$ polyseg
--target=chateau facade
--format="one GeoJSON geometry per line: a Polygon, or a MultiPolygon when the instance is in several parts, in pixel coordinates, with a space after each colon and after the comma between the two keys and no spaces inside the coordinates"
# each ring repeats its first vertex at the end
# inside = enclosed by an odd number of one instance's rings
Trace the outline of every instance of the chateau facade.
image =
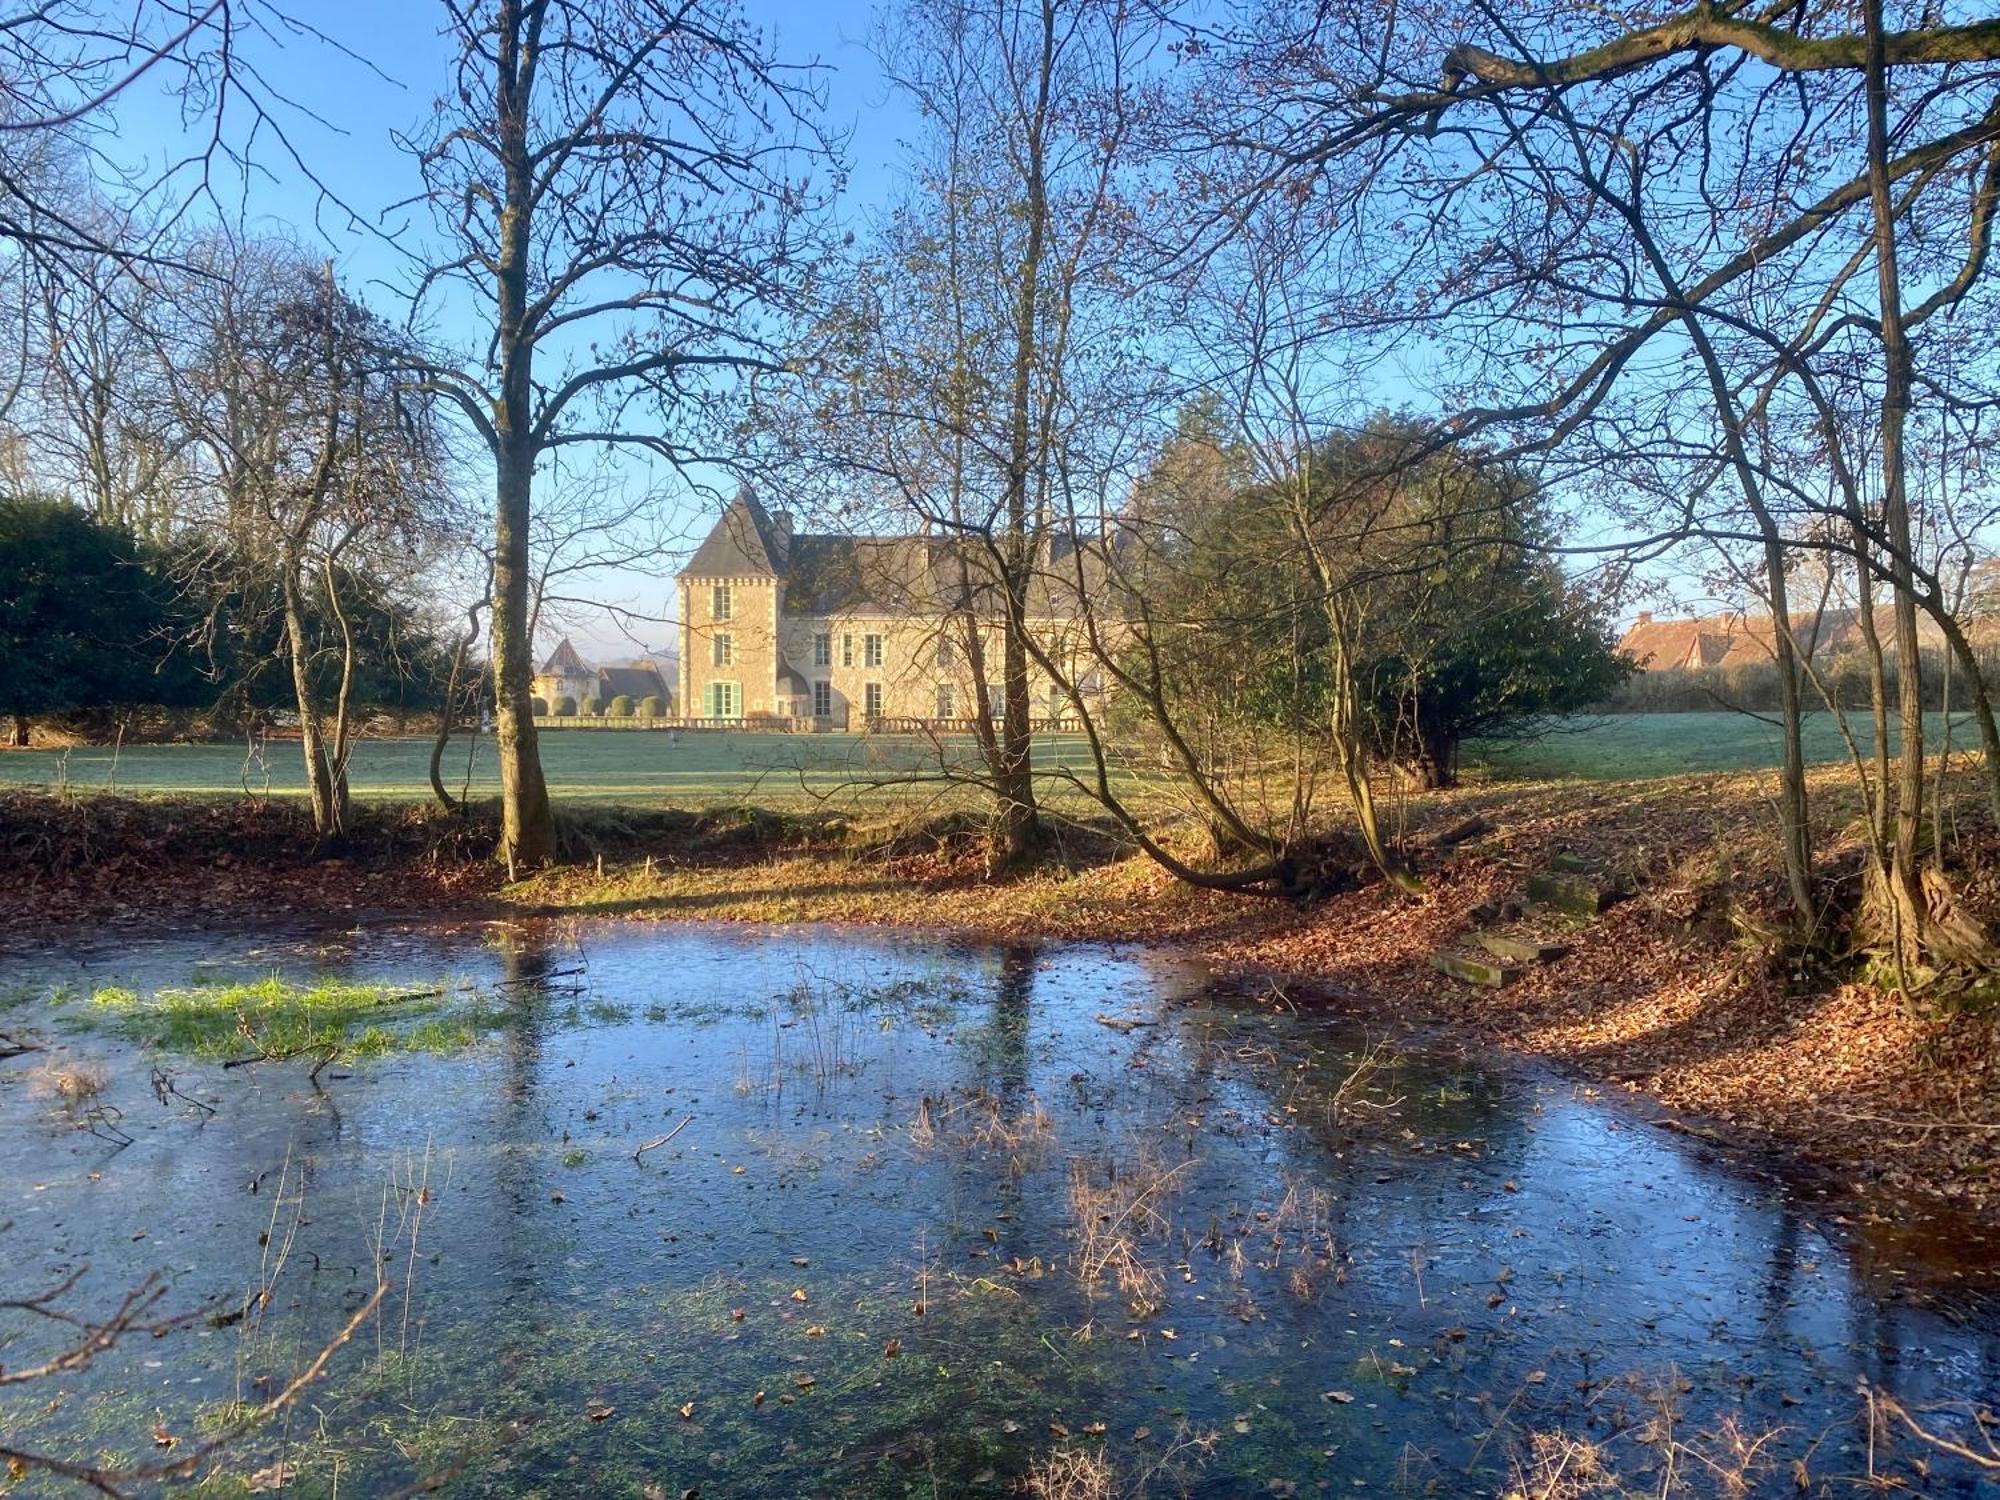
{"type": "MultiPolygon", "coordinates": [[[[728,721],[778,719],[812,730],[860,729],[883,720],[946,725],[974,718],[977,700],[969,632],[975,628],[996,713],[1000,705],[1001,611],[978,602],[992,591],[970,581],[962,544],[931,536],[890,537],[796,534],[788,513],[768,511],[748,489],[740,491],[677,578],[681,630],[678,698],[686,718],[728,721]]],[[[1038,579],[1030,604],[1030,627],[1054,661],[1082,662],[1083,629],[1073,591],[1038,579]]],[[[1076,711],[1066,691],[1031,665],[1031,716],[1038,722],[1072,720],[1076,711]]],[[[1101,675],[1085,670],[1079,684],[1093,698],[1103,693],[1101,675]]]]}

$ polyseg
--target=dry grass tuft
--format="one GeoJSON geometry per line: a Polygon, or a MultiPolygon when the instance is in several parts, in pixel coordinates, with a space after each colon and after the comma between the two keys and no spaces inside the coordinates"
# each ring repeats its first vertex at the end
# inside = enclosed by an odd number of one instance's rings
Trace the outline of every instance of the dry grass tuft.
{"type": "Polygon", "coordinates": [[[35,1076],[35,1091],[59,1101],[65,1109],[74,1110],[90,1104],[105,1092],[109,1085],[108,1075],[103,1068],[93,1063],[78,1061],[58,1061],[51,1059],[38,1069],[35,1076]]]}
{"type": "Polygon", "coordinates": [[[1111,1500],[1115,1493],[1115,1474],[1110,1462],[1100,1454],[1075,1448],[1058,1448],[1031,1463],[1026,1482],[1026,1493],[1036,1500],[1111,1500]]]}
{"type": "Polygon", "coordinates": [[[1190,1160],[1168,1169],[1151,1156],[1143,1155],[1123,1173],[1112,1166],[1100,1180],[1087,1162],[1073,1161],[1069,1197],[1079,1239],[1077,1265],[1080,1278],[1088,1287],[1114,1283],[1135,1316],[1147,1317],[1165,1307],[1164,1274],[1144,1257],[1141,1247],[1149,1241],[1165,1241],[1172,1232],[1171,1199],[1181,1175],[1194,1164],[1190,1160]]]}

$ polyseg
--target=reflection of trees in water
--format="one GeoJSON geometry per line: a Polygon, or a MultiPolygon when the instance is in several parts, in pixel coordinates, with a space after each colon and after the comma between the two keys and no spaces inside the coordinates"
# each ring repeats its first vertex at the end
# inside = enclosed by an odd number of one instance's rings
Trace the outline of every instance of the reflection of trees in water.
{"type": "Polygon", "coordinates": [[[550,929],[538,923],[504,928],[499,942],[500,980],[507,1018],[500,1034],[501,1072],[494,1126],[496,1138],[494,1196],[496,1219],[486,1240],[494,1255],[493,1272],[509,1301],[532,1303],[540,1299],[541,1277],[535,1261],[541,1242],[537,1229],[543,1211],[539,1144],[547,1129],[539,1113],[540,1072],[550,1027],[551,983],[558,983],[558,944],[550,929]]]}
{"type": "MultiPolygon", "coordinates": [[[[991,972],[993,988],[985,1048],[960,1050],[971,1067],[962,1087],[967,1097],[983,1088],[991,1095],[1005,1120],[1015,1121],[1031,1108],[1036,1099],[1030,1045],[1040,949],[1031,943],[1000,946],[991,972]]],[[[992,1162],[993,1255],[1001,1262],[1050,1257],[1062,1243],[1063,1225],[1052,1222],[1046,1195],[1024,1191],[1026,1179],[1014,1176],[1003,1158],[992,1162]]]]}

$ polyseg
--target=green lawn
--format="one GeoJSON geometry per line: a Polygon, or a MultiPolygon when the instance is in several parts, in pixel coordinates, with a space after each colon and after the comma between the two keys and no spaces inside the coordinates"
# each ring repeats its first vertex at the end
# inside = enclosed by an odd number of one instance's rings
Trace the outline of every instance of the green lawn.
{"type": "MultiPolygon", "coordinates": [[[[882,785],[937,764],[933,750],[915,739],[737,733],[686,733],[676,745],[667,734],[578,730],[547,732],[542,737],[545,768],[552,788],[565,801],[694,807],[741,801],[794,809],[862,794],[875,806],[901,797],[920,802],[941,792],[936,784],[882,785]]],[[[1568,721],[1537,741],[1466,748],[1465,769],[1511,778],[1572,776],[1606,780],[1774,766],[1779,752],[1777,728],[1743,714],[1714,712],[1612,716],[1568,721]]],[[[237,794],[245,784],[245,751],[233,743],[0,751],[0,785],[69,785],[78,791],[237,794]]],[[[413,740],[365,740],[355,748],[351,782],[358,798],[388,800],[426,798],[429,743],[413,740]]],[[[252,791],[294,796],[302,792],[298,745],[282,741],[268,747],[268,768],[248,768],[252,791]]],[[[1039,767],[1087,765],[1085,746],[1077,736],[1051,736],[1037,743],[1039,767]]],[[[1845,752],[1831,719],[1820,713],[1808,720],[1808,750],[1815,762],[1843,759],[1845,752]]],[[[478,741],[471,780],[474,797],[497,794],[495,751],[490,737],[478,741]]],[[[464,781],[467,745],[461,740],[446,755],[447,783],[455,793],[464,781]]],[[[1976,749],[1975,733],[1962,720],[1954,728],[1954,744],[1976,749]]],[[[1942,729],[1942,716],[1932,715],[1929,733],[1934,748],[1942,729]]],[[[952,752],[970,757],[970,741],[960,741],[952,752]]]]}
{"type": "MultiPolygon", "coordinates": [[[[1661,776],[1700,771],[1739,771],[1777,766],[1781,737],[1777,725],[1745,714],[1717,711],[1670,714],[1611,715],[1568,720],[1537,741],[1466,747],[1464,768],[1507,777],[1576,777],[1610,780],[1661,776]]],[[[1824,712],[1809,715],[1805,725],[1805,745],[1810,763],[1845,761],[1848,752],[1833,718],[1824,712]]],[[[1977,750],[1977,731],[1964,716],[1953,715],[1952,744],[1960,750],[1977,750]]],[[[1944,715],[1927,715],[1927,749],[1935,752],[1942,744],[1944,715]]],[[[1865,746],[1869,732],[1866,712],[1850,716],[1850,728],[1865,746]]]]}
{"type": "MultiPolygon", "coordinates": [[[[893,782],[937,765],[938,757],[928,745],[912,739],[707,732],[682,734],[677,745],[667,733],[580,730],[548,731],[541,736],[544,769],[553,791],[566,801],[691,807],[736,802],[801,808],[858,783],[893,782]]],[[[0,785],[69,786],[81,792],[112,790],[133,794],[241,793],[246,781],[245,750],[241,744],[175,744],[0,752],[0,785]]],[[[350,778],[355,797],[369,801],[428,798],[428,740],[378,739],[359,742],[353,753],[350,778]]],[[[253,792],[301,796],[303,776],[297,742],[274,742],[267,748],[268,767],[248,767],[247,782],[253,792]]],[[[491,737],[479,739],[473,760],[471,790],[474,797],[497,795],[497,757],[491,737]]],[[[1088,756],[1081,738],[1062,735],[1037,743],[1041,765],[1085,766],[1088,756]]],[[[468,744],[459,739],[446,751],[445,780],[455,795],[465,782],[468,744]]],[[[932,797],[943,788],[923,782],[871,790],[872,799],[932,797]]],[[[970,740],[949,746],[951,753],[971,756],[970,740]]]]}

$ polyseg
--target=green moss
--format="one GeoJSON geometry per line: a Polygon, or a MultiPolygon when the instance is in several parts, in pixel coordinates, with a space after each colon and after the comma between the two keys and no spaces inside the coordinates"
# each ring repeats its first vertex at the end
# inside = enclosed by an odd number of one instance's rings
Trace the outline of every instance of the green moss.
{"type": "Polygon", "coordinates": [[[278,1056],[337,1050],[349,1057],[377,1057],[401,1051],[449,1052],[463,1049],[477,1039],[482,1021],[491,1025],[498,1013],[485,1011],[476,992],[450,985],[423,987],[325,980],[302,985],[274,976],[253,983],[205,984],[143,993],[116,985],[95,990],[87,1010],[74,1018],[79,1025],[106,1028],[152,1049],[213,1059],[240,1056],[254,1048],[278,1056]]]}

